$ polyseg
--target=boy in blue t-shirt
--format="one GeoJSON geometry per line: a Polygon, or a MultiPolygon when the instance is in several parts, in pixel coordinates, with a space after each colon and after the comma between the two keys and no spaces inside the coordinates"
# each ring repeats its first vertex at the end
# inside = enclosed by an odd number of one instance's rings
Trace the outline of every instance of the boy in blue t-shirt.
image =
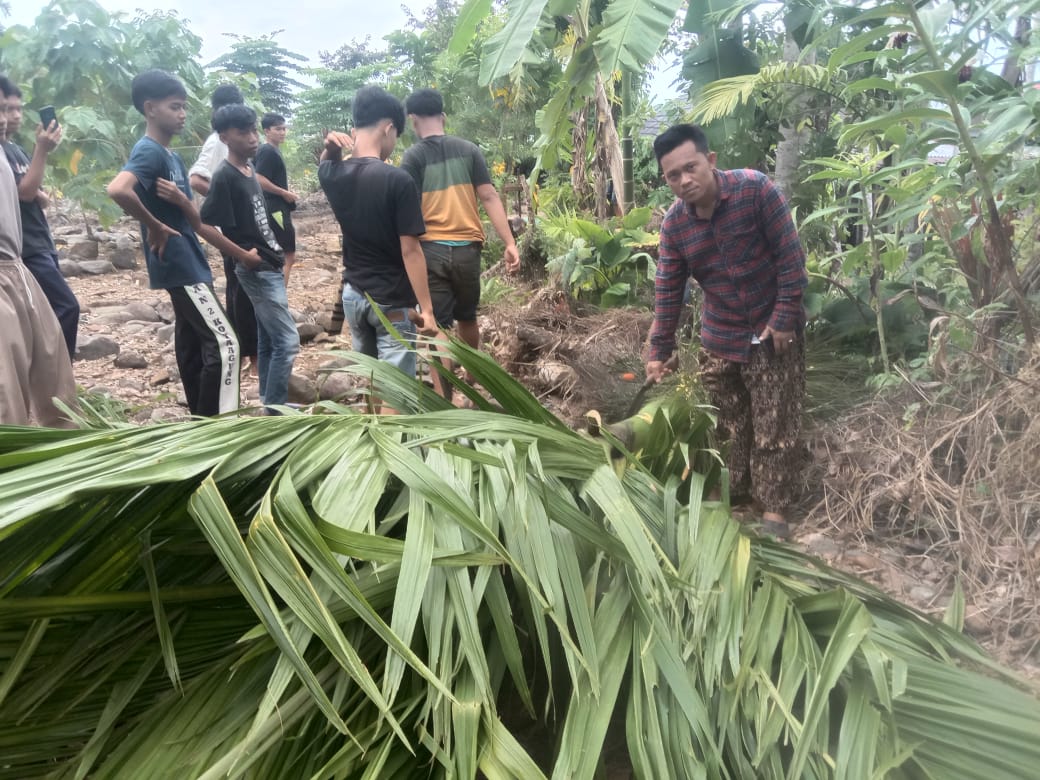
{"type": "MultiPolygon", "coordinates": [[[[129,215],[140,220],[150,287],[168,291],[175,313],[175,353],[190,411],[195,415],[210,416],[234,410],[239,406],[239,346],[234,332],[212,289],[212,274],[204,252],[184,210],[179,206],[179,198],[191,199],[187,170],[179,155],[169,148],[173,136],[181,133],[186,119],[186,91],[180,80],[163,70],[150,70],[136,76],[131,84],[134,107],[146,118],[146,133],[134,147],[125,168],[108,184],[107,193],[129,215]]],[[[218,249],[247,262],[255,262],[259,257],[230,243],[214,229],[203,226],[198,232],[218,249]]]]}

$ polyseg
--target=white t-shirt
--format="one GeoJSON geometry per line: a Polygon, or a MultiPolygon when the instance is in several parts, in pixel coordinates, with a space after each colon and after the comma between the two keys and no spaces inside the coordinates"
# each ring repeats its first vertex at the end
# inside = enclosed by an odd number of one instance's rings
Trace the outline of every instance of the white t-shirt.
{"type": "Polygon", "coordinates": [[[220,139],[218,133],[214,132],[207,137],[196,161],[189,170],[189,176],[196,175],[210,181],[219,164],[228,158],[228,148],[220,139]]]}

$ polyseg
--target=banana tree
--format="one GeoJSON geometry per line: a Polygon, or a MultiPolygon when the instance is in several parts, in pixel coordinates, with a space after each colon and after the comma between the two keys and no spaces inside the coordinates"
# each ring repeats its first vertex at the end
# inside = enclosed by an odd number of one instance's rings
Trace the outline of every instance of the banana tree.
{"type": "MultiPolygon", "coordinates": [[[[629,764],[640,778],[852,777],[1023,778],[1040,763],[1040,703],[953,627],[936,623],[798,552],[746,534],[721,504],[699,500],[705,479],[687,468],[704,442],[705,411],[658,402],[644,450],[614,461],[601,443],[567,429],[486,357],[457,345],[453,355],[492,393],[500,410],[459,410],[393,369],[356,355],[351,371],[371,378],[380,397],[411,414],[376,418],[334,405],[276,418],[229,418],[152,426],[58,431],[3,428],[0,441],[0,778],[73,777],[112,778],[594,777],[603,762],[629,764]]],[[[963,615],[955,598],[950,624],[963,615]]]]}
{"type": "MultiPolygon", "coordinates": [[[[681,5],[681,0],[612,0],[601,7],[590,0],[514,0],[506,5],[504,26],[488,42],[483,51],[480,79],[485,85],[516,72],[527,61],[540,57],[545,48],[562,41],[566,70],[554,97],[540,114],[540,166],[547,169],[557,163],[568,140],[572,138],[576,117],[582,116],[587,105],[594,108],[597,124],[595,158],[601,158],[619,190],[624,178],[623,157],[614,115],[614,84],[618,73],[639,74],[658,52],[681,5]]],[[[451,46],[454,51],[463,49],[479,23],[491,13],[491,0],[467,0],[460,12],[460,22],[451,46]]],[[[583,150],[575,148],[575,157],[583,150]]]]}

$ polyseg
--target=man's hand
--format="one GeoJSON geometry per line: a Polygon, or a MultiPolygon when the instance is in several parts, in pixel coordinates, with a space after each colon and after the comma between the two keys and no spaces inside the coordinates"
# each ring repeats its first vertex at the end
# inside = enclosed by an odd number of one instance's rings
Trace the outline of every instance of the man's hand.
{"type": "Polygon", "coordinates": [[[295,204],[299,201],[299,196],[295,193],[287,190],[284,190],[281,196],[283,200],[290,204],[295,204]]]}
{"type": "Polygon", "coordinates": [[[190,206],[191,204],[184,192],[172,181],[165,179],[156,179],[156,193],[159,198],[176,206],[183,211],[186,206],[190,206]]]}
{"type": "Polygon", "coordinates": [[[414,318],[410,312],[409,318],[416,326],[419,334],[430,337],[437,337],[440,333],[433,312],[415,312],[414,318]]]}
{"type": "Polygon", "coordinates": [[[148,245],[161,261],[168,241],[172,237],[178,236],[181,234],[164,223],[159,223],[159,229],[148,228],[148,245]]]}
{"type": "Polygon", "coordinates": [[[520,268],[520,259],[518,249],[516,243],[506,247],[503,257],[503,261],[507,274],[515,274],[520,268]]]}
{"type": "Polygon", "coordinates": [[[354,141],[350,134],[339,131],[330,131],[325,138],[325,149],[331,153],[346,151],[351,152],[354,146],[354,141]]]}
{"type": "Polygon", "coordinates": [[[672,369],[663,361],[649,361],[646,365],[645,370],[647,380],[652,381],[656,383],[661,381],[667,375],[672,373],[672,369]]]}
{"type": "Polygon", "coordinates": [[[647,380],[651,380],[655,383],[659,382],[666,376],[674,371],[678,365],[678,354],[675,353],[665,361],[648,361],[645,368],[647,380]]]}
{"type": "Polygon", "coordinates": [[[253,248],[247,251],[243,249],[237,258],[246,268],[251,270],[256,268],[261,264],[262,260],[256,248],[253,248]]]}
{"type": "Polygon", "coordinates": [[[776,331],[767,325],[765,329],[759,336],[760,341],[764,343],[771,339],[775,354],[784,354],[790,349],[795,340],[795,331],[776,331]]]}
{"type": "Polygon", "coordinates": [[[36,147],[42,149],[45,153],[49,153],[55,149],[61,141],[62,135],[62,128],[55,119],[51,124],[50,128],[44,128],[42,124],[37,126],[36,133],[36,147]]]}
{"type": "Polygon", "coordinates": [[[36,197],[36,202],[38,206],[42,209],[47,209],[50,204],[50,198],[43,190],[39,190],[36,197]]]}

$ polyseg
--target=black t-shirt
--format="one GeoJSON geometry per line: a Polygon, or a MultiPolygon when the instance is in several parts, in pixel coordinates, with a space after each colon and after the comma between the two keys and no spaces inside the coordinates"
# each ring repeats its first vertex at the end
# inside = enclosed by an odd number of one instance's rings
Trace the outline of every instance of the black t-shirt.
{"type": "MultiPolygon", "coordinates": [[[[47,220],[43,210],[35,198],[28,202],[19,199],[19,203],[23,234],[23,242],[21,253],[23,257],[54,251],[55,247],[47,220]]],[[[30,164],[30,159],[24,150],[13,142],[5,142],[2,147],[14,173],[16,183],[20,184],[26,174],[30,164]]]]}
{"type": "MultiPolygon", "coordinates": [[[[260,146],[253,162],[256,173],[260,174],[277,186],[287,190],[288,186],[287,170],[282,156],[277,147],[272,144],[266,143],[260,146]]],[[[264,192],[264,197],[269,211],[274,212],[291,210],[295,207],[277,194],[264,192]]]]}
{"type": "Polygon", "coordinates": [[[225,159],[214,173],[210,182],[210,188],[201,210],[201,218],[206,223],[220,228],[226,238],[245,249],[256,249],[264,261],[279,270],[284,264],[284,254],[273,233],[269,224],[262,191],[253,171],[247,176],[225,159]]]}
{"type": "Polygon", "coordinates": [[[408,174],[375,158],[349,158],[341,162],[322,161],[319,166],[319,180],[343,233],[344,280],[357,290],[368,294],[379,304],[391,306],[414,306],[417,302],[406,273],[400,246],[400,236],[421,236],[425,231],[418,190],[408,174]]]}

